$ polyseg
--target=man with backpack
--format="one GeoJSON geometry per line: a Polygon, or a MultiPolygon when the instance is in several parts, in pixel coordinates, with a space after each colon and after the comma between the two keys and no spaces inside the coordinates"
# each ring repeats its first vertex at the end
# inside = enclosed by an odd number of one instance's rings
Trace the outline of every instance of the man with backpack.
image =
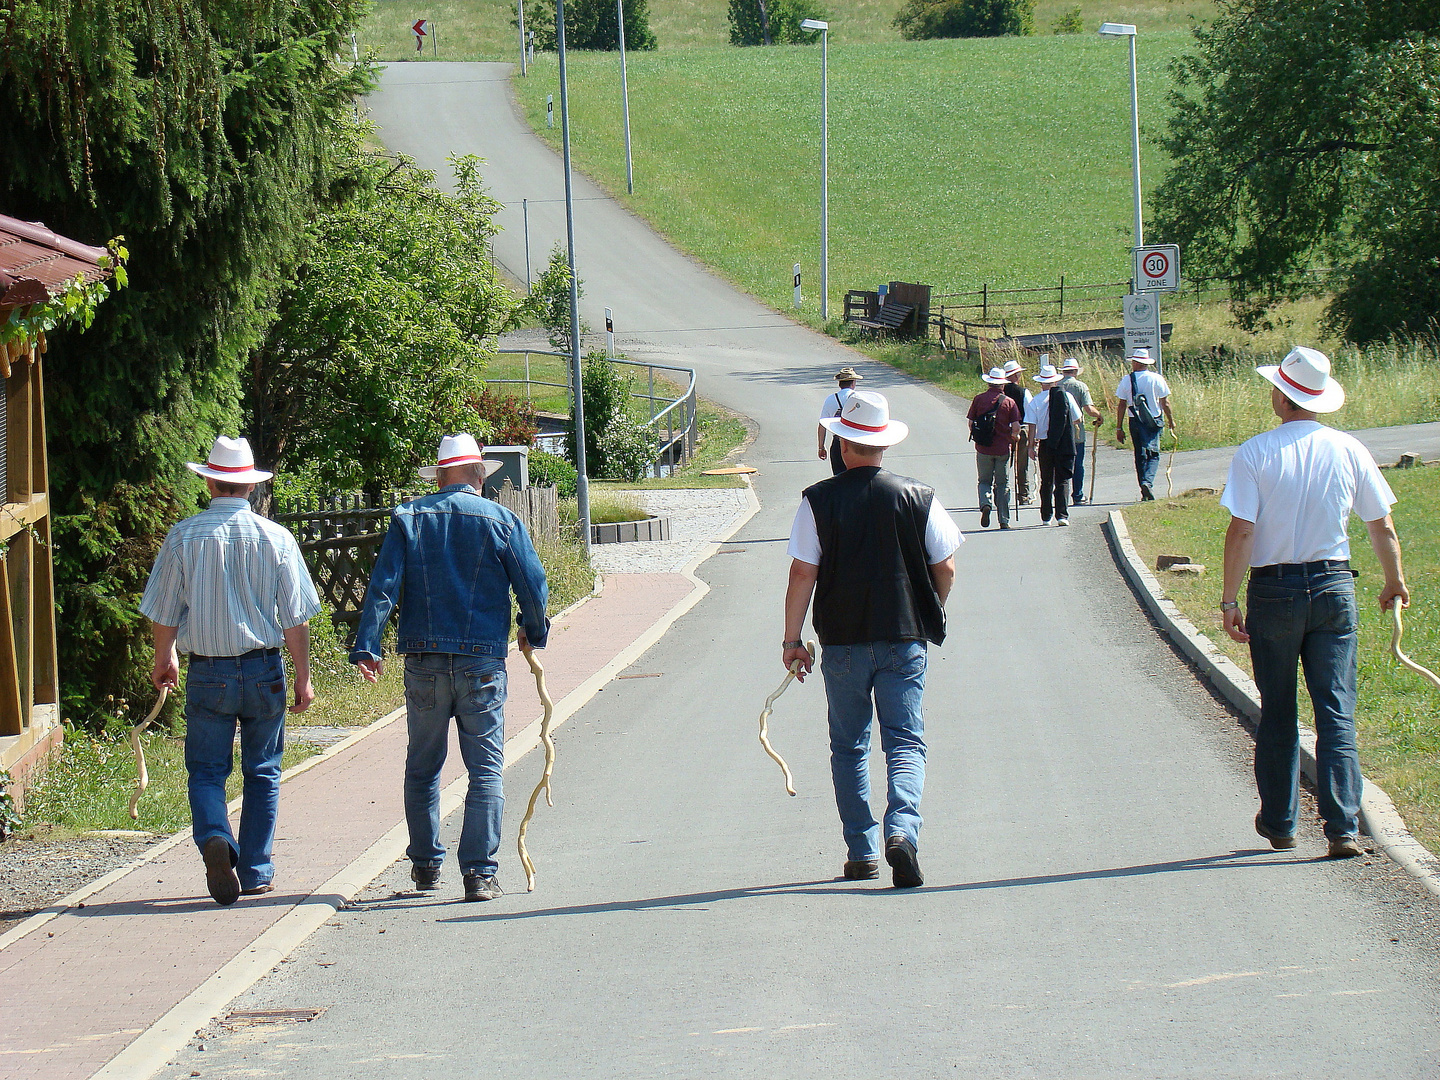
{"type": "Polygon", "coordinates": [[[1040,509],[1042,524],[1048,524],[1053,516],[1057,526],[1068,526],[1068,507],[1067,496],[1075,459],[1076,431],[1081,422],[1081,414],[1071,395],[1056,387],[1063,376],[1046,362],[1034,380],[1047,388],[1044,392],[1033,397],[1024,417],[1029,437],[1029,453],[1037,460],[1040,476],[1040,509]]]}
{"type": "Polygon", "coordinates": [[[970,439],[975,444],[978,478],[978,494],[982,528],[989,528],[992,508],[998,508],[999,527],[1004,531],[1010,529],[1010,462],[1014,440],[1020,429],[1020,411],[1004,388],[1010,384],[1002,368],[995,367],[981,377],[990,387],[972,400],[967,417],[970,428],[970,439]]]}
{"type": "Polygon", "coordinates": [[[1124,427],[1127,411],[1142,502],[1154,500],[1153,487],[1160,457],[1159,440],[1162,432],[1167,425],[1173,432],[1175,424],[1169,400],[1171,391],[1164,379],[1150,369],[1154,362],[1147,348],[1136,348],[1128,358],[1132,364],[1132,372],[1122,379],[1117,389],[1116,438],[1123,445],[1125,438],[1124,427]]]}
{"type": "MultiPolygon", "coordinates": [[[[1077,358],[1069,357],[1064,360],[1060,370],[1063,376],[1057,387],[1071,396],[1081,411],[1091,418],[1096,428],[1103,423],[1102,413],[1094,407],[1089,386],[1080,380],[1081,367],[1077,358]]],[[[1073,472],[1070,505],[1078,505],[1085,502],[1083,490],[1086,441],[1084,424],[1077,429],[1075,462],[1073,472]]]]}
{"type": "Polygon", "coordinates": [[[837,381],[837,390],[826,398],[822,406],[820,417],[821,422],[817,427],[818,455],[821,460],[829,459],[832,469],[832,475],[837,475],[846,469],[840,452],[838,435],[833,437],[827,454],[825,420],[839,417],[848,398],[863,377],[850,366],[845,366],[834,376],[837,381]]]}

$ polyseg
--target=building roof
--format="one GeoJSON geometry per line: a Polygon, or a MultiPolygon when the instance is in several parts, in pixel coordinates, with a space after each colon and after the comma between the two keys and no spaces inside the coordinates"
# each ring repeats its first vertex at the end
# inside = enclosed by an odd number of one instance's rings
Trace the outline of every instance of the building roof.
{"type": "Polygon", "coordinates": [[[108,254],[105,248],[85,245],[56,234],[41,223],[26,222],[0,214],[0,309],[42,302],[63,290],[65,285],[79,275],[89,282],[109,276],[110,271],[100,266],[100,259],[108,254]]]}

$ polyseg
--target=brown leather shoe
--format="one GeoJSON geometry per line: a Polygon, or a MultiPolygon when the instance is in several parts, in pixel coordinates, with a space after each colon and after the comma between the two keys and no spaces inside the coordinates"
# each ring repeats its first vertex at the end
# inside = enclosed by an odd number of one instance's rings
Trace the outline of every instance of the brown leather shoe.
{"type": "Polygon", "coordinates": [[[1263,823],[1259,813],[1257,813],[1254,822],[1256,833],[1269,840],[1273,849],[1282,850],[1294,849],[1296,843],[1294,835],[1286,836],[1271,829],[1263,823]]]}
{"type": "Polygon", "coordinates": [[[213,899],[222,906],[228,906],[235,903],[240,893],[240,884],[233,865],[231,848],[224,836],[214,836],[205,842],[201,850],[206,872],[208,890],[213,899]]]}
{"type": "Polygon", "coordinates": [[[241,896],[253,896],[266,894],[272,892],[274,889],[273,883],[266,882],[249,889],[243,889],[239,892],[241,896]]]}
{"type": "Polygon", "coordinates": [[[886,843],[885,857],[892,869],[892,880],[895,888],[913,888],[924,884],[924,877],[919,867],[916,848],[908,839],[898,834],[889,838],[886,843]]]}
{"type": "Polygon", "coordinates": [[[1343,836],[1328,838],[1328,856],[1333,859],[1339,859],[1356,857],[1365,854],[1357,836],[1343,836]]]}
{"type": "Polygon", "coordinates": [[[866,880],[877,879],[879,875],[879,867],[878,862],[865,860],[847,860],[843,868],[843,876],[845,880],[866,880]]]}

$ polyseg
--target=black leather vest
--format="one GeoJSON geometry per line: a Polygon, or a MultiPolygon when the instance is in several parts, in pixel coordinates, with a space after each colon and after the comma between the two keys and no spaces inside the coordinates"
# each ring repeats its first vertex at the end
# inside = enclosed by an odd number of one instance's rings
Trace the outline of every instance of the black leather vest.
{"type": "Polygon", "coordinates": [[[875,467],[853,468],[804,490],[816,522],[822,553],[811,618],[822,645],[845,645],[884,640],[928,640],[939,645],[945,638],[945,614],[929,572],[924,538],[934,492],[929,486],[875,467]]]}

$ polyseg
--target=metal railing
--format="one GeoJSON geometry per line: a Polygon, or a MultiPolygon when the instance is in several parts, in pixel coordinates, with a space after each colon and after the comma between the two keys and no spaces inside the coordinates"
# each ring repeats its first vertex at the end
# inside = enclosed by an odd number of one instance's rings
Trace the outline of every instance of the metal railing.
{"type": "MultiPolygon", "coordinates": [[[[689,460],[695,451],[698,437],[698,420],[695,370],[683,367],[609,357],[609,362],[645,369],[645,392],[631,391],[630,398],[648,401],[649,425],[655,432],[658,448],[651,467],[653,474],[658,477],[689,460]],[[655,376],[657,371],[675,372],[683,376],[684,390],[676,397],[656,393],[655,376]]],[[[531,355],[556,357],[569,364],[569,354],[537,349],[499,349],[501,355],[524,355],[525,379],[485,379],[489,385],[526,385],[527,400],[532,398],[531,387],[542,386],[563,389],[570,395],[573,409],[574,390],[569,379],[569,367],[564,367],[568,378],[562,383],[530,378],[529,359],[531,355]]]]}

